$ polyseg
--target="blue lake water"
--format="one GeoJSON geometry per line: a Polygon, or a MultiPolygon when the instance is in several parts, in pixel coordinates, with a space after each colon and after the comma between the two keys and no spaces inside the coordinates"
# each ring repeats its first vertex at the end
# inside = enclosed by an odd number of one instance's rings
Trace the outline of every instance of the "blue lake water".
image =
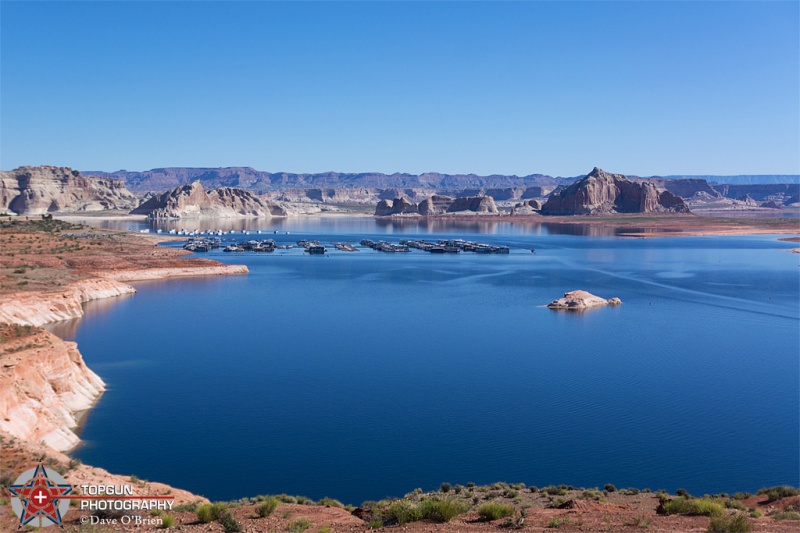
{"type": "Polygon", "coordinates": [[[297,249],[264,254],[210,252],[207,257],[249,266],[250,275],[137,283],[137,295],[89,304],[84,319],[59,326],[61,334],[75,337],[87,363],[108,383],[108,389],[86,419],[76,457],[111,471],[161,481],[217,499],[283,492],[355,503],[450,483],[509,481],[543,486],[549,484],[686,489],[694,493],[727,492],[800,482],[800,258],[774,236],[638,239],[619,238],[603,229],[515,226],[379,224],[371,219],[282,223],[277,242],[316,237],[325,243],[366,238],[459,237],[513,246],[510,255],[385,254],[366,249],[311,257],[297,249]],[[624,301],[622,306],[569,314],[540,307],[567,291],[579,288],[624,301]]]}

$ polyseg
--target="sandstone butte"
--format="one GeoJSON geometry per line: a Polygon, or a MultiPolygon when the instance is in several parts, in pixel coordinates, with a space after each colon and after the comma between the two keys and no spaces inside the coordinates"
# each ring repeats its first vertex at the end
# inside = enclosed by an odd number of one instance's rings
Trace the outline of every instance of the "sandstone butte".
{"type": "Polygon", "coordinates": [[[580,310],[609,305],[616,306],[622,303],[620,299],[615,297],[607,300],[582,290],[577,290],[566,292],[563,297],[553,301],[546,306],[551,309],[580,310]]]}

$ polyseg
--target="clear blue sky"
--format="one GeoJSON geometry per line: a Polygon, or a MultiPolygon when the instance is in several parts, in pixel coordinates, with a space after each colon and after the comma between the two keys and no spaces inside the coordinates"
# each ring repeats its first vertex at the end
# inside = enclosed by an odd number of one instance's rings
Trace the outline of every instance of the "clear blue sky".
{"type": "Polygon", "coordinates": [[[635,174],[800,174],[800,11],[798,2],[585,2],[444,3],[334,2],[1,2],[0,169],[42,164],[66,165],[85,170],[141,170],[165,166],[252,166],[260,170],[300,172],[349,171],[479,173],[579,175],[599,166],[610,171],[635,174]]]}

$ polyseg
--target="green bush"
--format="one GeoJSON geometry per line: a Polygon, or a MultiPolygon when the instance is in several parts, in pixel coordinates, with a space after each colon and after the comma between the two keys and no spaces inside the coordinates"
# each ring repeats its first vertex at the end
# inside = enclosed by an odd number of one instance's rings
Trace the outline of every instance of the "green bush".
{"type": "Polygon", "coordinates": [[[382,528],[384,524],[381,520],[371,520],[368,524],[368,528],[371,529],[377,529],[382,528]]]}
{"type": "Polygon", "coordinates": [[[429,519],[440,522],[448,522],[453,518],[468,511],[470,507],[468,503],[458,499],[450,497],[446,497],[439,499],[432,499],[422,502],[420,507],[422,518],[429,519]]]}
{"type": "Polygon", "coordinates": [[[268,516],[272,514],[276,509],[280,503],[278,499],[274,497],[270,497],[265,500],[261,503],[257,509],[258,516],[263,518],[268,516]]]}
{"type": "Polygon", "coordinates": [[[767,494],[768,498],[768,504],[782,498],[787,497],[796,496],[800,494],[800,490],[794,488],[790,486],[775,486],[773,487],[760,489],[757,493],[759,495],[767,494]]]}
{"type": "Polygon", "coordinates": [[[320,500],[317,503],[318,506],[322,506],[342,508],[345,506],[339,501],[328,497],[325,497],[320,500]]]}
{"type": "Polygon", "coordinates": [[[439,489],[441,493],[442,492],[445,493],[449,492],[451,488],[451,484],[446,482],[441,484],[439,489]]]}
{"type": "Polygon", "coordinates": [[[219,522],[223,527],[224,533],[242,533],[243,531],[242,527],[233,517],[230,512],[226,509],[224,514],[219,518],[219,522]]]}
{"type": "Polygon", "coordinates": [[[515,510],[513,506],[509,504],[498,502],[486,502],[479,507],[477,511],[480,517],[485,520],[495,520],[512,516],[514,514],[515,510]]]}
{"type": "Polygon", "coordinates": [[[722,516],[712,517],[710,523],[707,533],[750,533],[752,530],[752,525],[743,514],[737,514],[730,516],[722,516]]]}
{"type": "Polygon", "coordinates": [[[422,511],[419,504],[405,500],[400,500],[389,505],[385,512],[385,518],[387,523],[396,523],[402,526],[410,522],[419,521],[422,517],[422,511]]]}
{"type": "Polygon", "coordinates": [[[775,520],[800,520],[800,513],[793,511],[786,511],[780,512],[770,516],[775,520]]]}
{"type": "Polygon", "coordinates": [[[614,492],[617,490],[615,486],[614,485],[609,483],[604,486],[604,490],[607,492],[614,492]]]}
{"type": "Polygon", "coordinates": [[[304,518],[300,518],[288,524],[287,529],[288,533],[301,533],[311,527],[311,523],[308,519],[304,518]]]}
{"type": "Polygon", "coordinates": [[[195,510],[199,521],[203,523],[209,523],[213,521],[218,520],[225,514],[228,513],[227,506],[223,503],[220,502],[212,504],[205,504],[200,506],[195,510]]]}
{"type": "Polygon", "coordinates": [[[724,507],[720,502],[708,499],[693,499],[683,496],[679,496],[670,500],[662,500],[658,510],[659,513],[668,515],[673,514],[697,515],[710,516],[720,516],[724,514],[724,507]]]}
{"type": "Polygon", "coordinates": [[[172,527],[174,525],[175,519],[173,515],[166,514],[168,515],[163,515],[161,518],[161,527],[165,529],[168,528],[172,527]]]}

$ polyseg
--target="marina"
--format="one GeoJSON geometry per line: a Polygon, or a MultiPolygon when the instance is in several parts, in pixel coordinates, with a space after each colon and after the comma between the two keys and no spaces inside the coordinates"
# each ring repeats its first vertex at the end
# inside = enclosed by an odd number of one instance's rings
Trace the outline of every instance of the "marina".
{"type": "MultiPolygon", "coordinates": [[[[435,241],[402,239],[395,243],[384,240],[361,239],[359,243],[360,247],[348,242],[331,242],[333,249],[344,252],[355,252],[365,248],[384,253],[408,253],[414,250],[435,254],[458,254],[462,252],[469,252],[477,254],[510,254],[510,246],[484,243],[459,239],[443,239],[435,241]]],[[[251,239],[244,241],[232,242],[223,247],[223,252],[273,252],[277,250],[289,250],[294,248],[294,244],[286,243],[278,243],[273,239],[251,239]]],[[[219,237],[192,236],[183,245],[184,249],[194,252],[206,252],[223,246],[223,240],[219,237]]],[[[296,241],[297,246],[312,255],[322,255],[328,253],[328,248],[317,240],[308,240],[304,239],[296,241]]],[[[243,232],[246,236],[249,232],[243,232]]]]}

